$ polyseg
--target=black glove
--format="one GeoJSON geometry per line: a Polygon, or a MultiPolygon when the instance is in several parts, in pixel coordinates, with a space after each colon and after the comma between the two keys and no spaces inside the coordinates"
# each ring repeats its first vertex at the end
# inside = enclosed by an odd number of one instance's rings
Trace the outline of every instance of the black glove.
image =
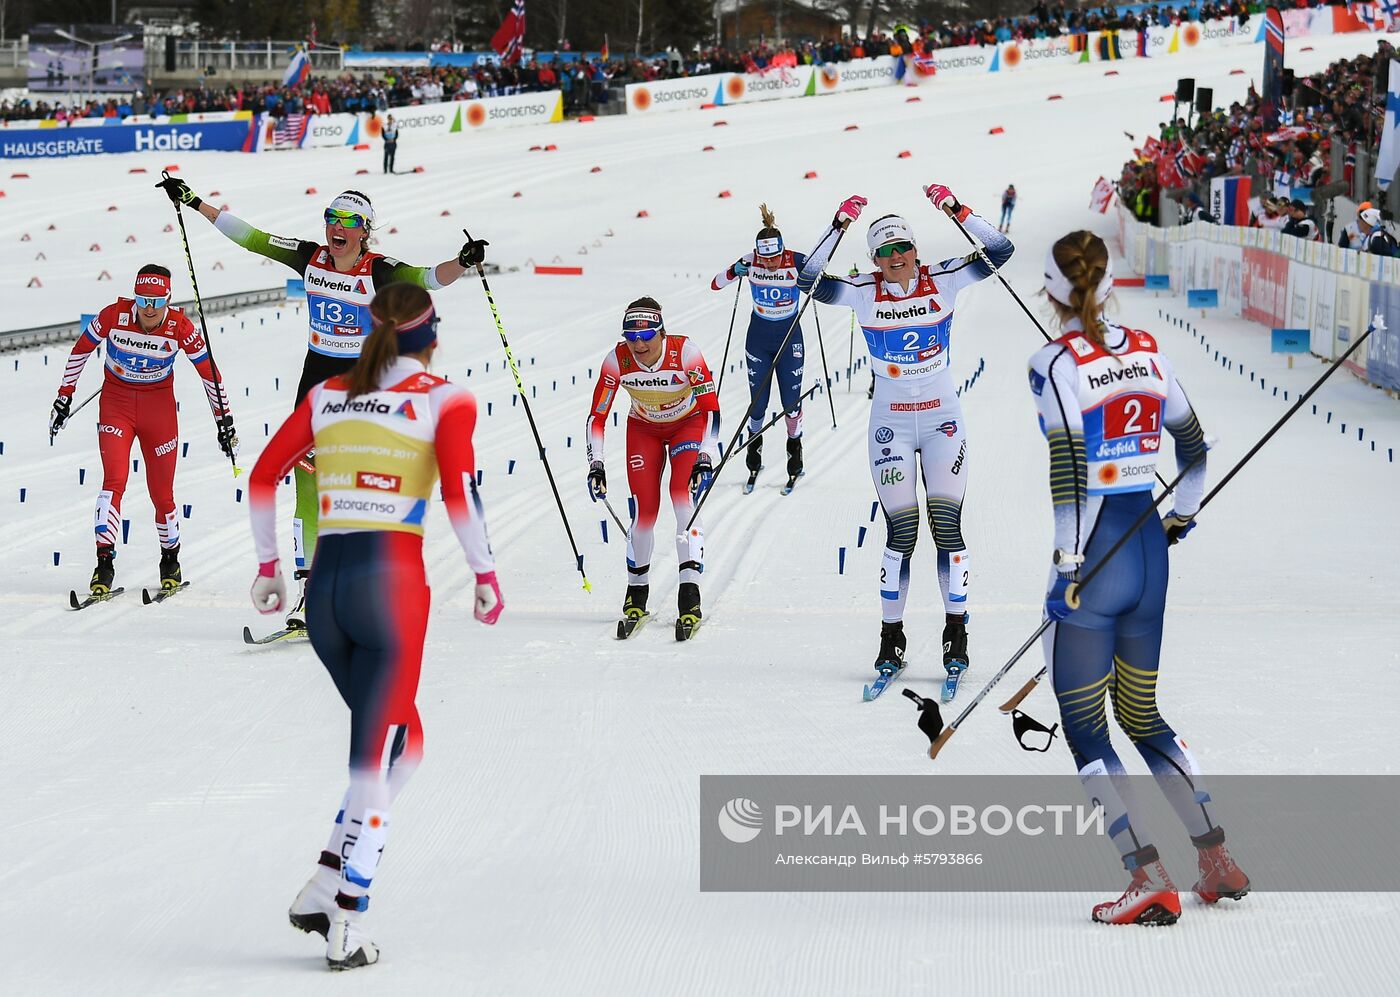
{"type": "Polygon", "coordinates": [[[216,420],[218,443],[224,454],[231,460],[236,458],[238,447],[238,439],[236,434],[232,414],[226,414],[216,420]]]}
{"type": "Polygon", "coordinates": [[[606,497],[607,492],[606,475],[604,464],[600,461],[594,461],[590,466],[587,480],[587,484],[591,499],[595,502],[606,497]]]}
{"type": "Polygon", "coordinates": [[[490,243],[485,240],[474,240],[469,238],[463,246],[457,259],[458,263],[464,268],[473,268],[485,261],[485,248],[490,243]]]}
{"type": "Polygon", "coordinates": [[[68,419],[72,403],[72,396],[59,394],[53,403],[50,430],[51,436],[55,434],[62,429],[68,419]]]}
{"type": "Polygon", "coordinates": [[[1177,543],[1187,535],[1195,526],[1194,514],[1189,517],[1178,514],[1174,509],[1163,518],[1162,522],[1169,546],[1177,543]]]}
{"type": "Polygon", "coordinates": [[[164,190],[172,202],[177,205],[184,205],[196,210],[200,207],[203,202],[184,181],[176,177],[167,177],[158,182],[155,186],[164,190]]]}
{"type": "Polygon", "coordinates": [[[713,479],[713,469],[709,456],[702,453],[696,460],[692,468],[689,483],[690,490],[694,498],[699,499],[711,486],[713,479]]]}

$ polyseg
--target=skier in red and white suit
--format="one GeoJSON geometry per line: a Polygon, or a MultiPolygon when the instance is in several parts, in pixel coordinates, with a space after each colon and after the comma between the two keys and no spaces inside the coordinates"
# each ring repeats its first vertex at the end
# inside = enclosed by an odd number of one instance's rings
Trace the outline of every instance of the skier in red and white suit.
{"type": "Polygon", "coordinates": [[[699,577],[703,569],[703,529],[699,518],[686,530],[694,503],[710,485],[720,421],[716,384],[699,348],[685,337],[666,334],[659,303],[646,296],[631,303],[624,313],[621,342],[603,360],[587,423],[588,490],[595,501],[607,495],[603,442],[607,417],[620,387],[630,395],[631,406],[627,422],[628,483],[637,504],[627,546],[629,582],[624,614],[631,608],[645,613],[655,524],[660,502],[661,475],[668,460],[671,468],[670,495],[677,522],[676,545],[680,571],[678,606],[681,616],[700,617],[699,577]]]}
{"type": "Polygon", "coordinates": [[[105,342],[105,371],[97,424],[104,479],[97,501],[95,524],[98,563],[90,586],[97,595],[109,590],[113,582],[115,548],[121,525],[121,504],[130,471],[130,453],[134,441],[140,439],[161,550],[161,584],[179,585],[180,523],[172,489],[179,447],[173,368],[176,355],[184,351],[201,375],[211,411],[215,417],[219,446],[232,459],[238,447],[228,399],[203,337],[183,311],[169,306],[172,276],[167,268],[149,263],[137,273],[133,298],[120,298],[93,318],[71,351],[53,409],[52,429],[56,432],[66,422],[78,381],[91,354],[105,342]]]}

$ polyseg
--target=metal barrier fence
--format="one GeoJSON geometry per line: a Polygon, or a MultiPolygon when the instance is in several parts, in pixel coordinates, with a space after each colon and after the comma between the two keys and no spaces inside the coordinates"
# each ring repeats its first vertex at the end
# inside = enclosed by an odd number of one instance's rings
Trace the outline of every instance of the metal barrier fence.
{"type": "MultiPolygon", "coordinates": [[[[211,68],[220,73],[254,72],[279,74],[285,71],[297,43],[290,41],[268,40],[264,42],[223,42],[195,40],[177,40],[175,46],[175,70],[191,70],[202,73],[211,68]]],[[[344,67],[343,53],[337,48],[317,48],[308,53],[312,72],[341,72],[344,67]]]]}
{"type": "MultiPolygon", "coordinates": [[[[83,327],[81,320],[45,326],[0,332],[0,352],[27,349],[55,342],[76,340],[83,327]]],[[[248,307],[283,303],[286,299],[286,287],[281,287],[202,298],[205,315],[231,312],[248,307]]],[[[194,300],[175,302],[193,315],[194,300]]]]}

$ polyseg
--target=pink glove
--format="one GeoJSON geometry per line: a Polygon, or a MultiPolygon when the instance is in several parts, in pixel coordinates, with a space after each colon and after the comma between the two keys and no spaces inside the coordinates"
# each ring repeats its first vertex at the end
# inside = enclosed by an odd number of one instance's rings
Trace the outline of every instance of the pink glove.
{"type": "Polygon", "coordinates": [[[947,186],[935,183],[924,187],[924,192],[935,208],[944,211],[962,223],[972,213],[970,209],[960,203],[947,186]]]}
{"type": "Polygon", "coordinates": [[[863,208],[868,204],[868,200],[860,195],[852,195],[840,204],[834,220],[834,226],[840,227],[859,218],[863,208]]]}
{"type": "Polygon", "coordinates": [[[474,617],[485,625],[495,625],[505,607],[495,571],[476,574],[474,617]]]}
{"type": "Polygon", "coordinates": [[[254,606],[261,614],[267,615],[280,611],[286,600],[285,583],[278,569],[279,561],[275,559],[260,563],[259,569],[250,592],[254,606]]]}

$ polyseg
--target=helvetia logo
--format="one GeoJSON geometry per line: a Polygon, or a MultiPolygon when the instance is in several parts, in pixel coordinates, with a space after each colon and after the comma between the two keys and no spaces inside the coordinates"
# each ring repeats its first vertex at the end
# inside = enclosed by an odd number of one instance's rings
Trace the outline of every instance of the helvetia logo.
{"type": "Polygon", "coordinates": [[[735,798],[727,802],[718,815],[718,825],[723,835],[730,841],[737,844],[749,843],[761,833],[763,826],[763,817],[761,809],[755,802],[746,798],[735,798]]]}

